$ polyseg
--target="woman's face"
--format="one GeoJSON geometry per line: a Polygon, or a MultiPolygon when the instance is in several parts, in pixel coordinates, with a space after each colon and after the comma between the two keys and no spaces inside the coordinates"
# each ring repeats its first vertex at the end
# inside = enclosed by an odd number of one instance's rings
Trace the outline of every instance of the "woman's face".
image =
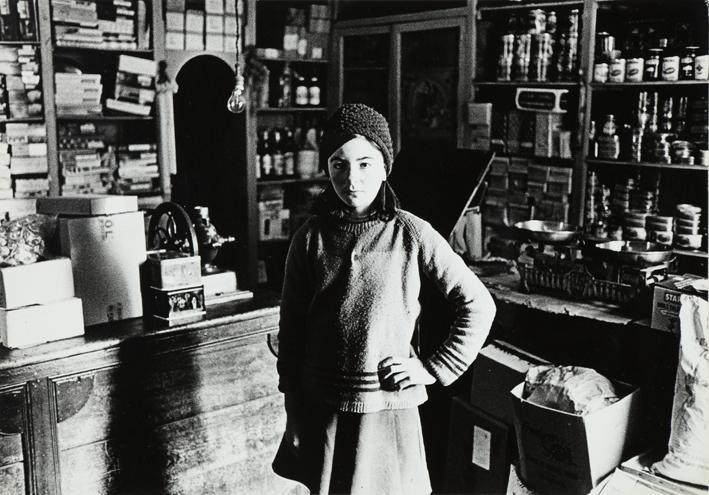
{"type": "Polygon", "coordinates": [[[331,183],[339,198],[348,206],[354,209],[358,216],[363,216],[368,214],[383,182],[386,178],[386,170],[383,156],[380,150],[364,137],[357,136],[344,144],[328,158],[328,169],[331,183]]]}

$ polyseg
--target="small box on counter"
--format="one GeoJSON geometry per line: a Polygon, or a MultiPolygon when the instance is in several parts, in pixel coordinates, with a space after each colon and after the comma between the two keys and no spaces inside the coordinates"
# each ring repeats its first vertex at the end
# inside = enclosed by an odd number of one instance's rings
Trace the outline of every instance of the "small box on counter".
{"type": "Polygon", "coordinates": [[[134,212],[138,210],[137,196],[127,195],[83,195],[79,196],[45,197],[37,198],[36,212],[44,214],[71,215],[107,215],[128,212],[134,212]]]}
{"type": "Polygon", "coordinates": [[[206,313],[205,309],[204,290],[202,286],[200,286],[177,289],[161,289],[150,286],[150,306],[153,318],[155,318],[170,325],[183,324],[202,319],[206,313]]]}
{"type": "Polygon", "coordinates": [[[514,433],[511,427],[500,422],[458,397],[453,397],[451,405],[451,410],[448,449],[446,466],[445,487],[447,493],[504,493],[510,464],[517,456],[514,433]]]}
{"type": "Polygon", "coordinates": [[[577,415],[557,410],[530,402],[523,398],[524,382],[511,390],[514,412],[514,422],[519,454],[520,475],[529,488],[546,492],[576,495],[586,494],[629,455],[633,454],[632,450],[637,439],[640,403],[639,390],[627,384],[614,382],[615,389],[621,398],[617,402],[585,415],[577,415]]]}
{"type": "Polygon", "coordinates": [[[150,286],[162,289],[171,289],[197,286],[202,284],[201,269],[201,260],[200,256],[191,256],[185,253],[171,251],[163,253],[150,253],[147,257],[147,262],[150,286]]]}
{"type": "Polygon", "coordinates": [[[0,340],[5,347],[12,348],[23,348],[47,342],[83,335],[84,331],[84,322],[82,314],[82,302],[80,298],[73,297],[66,299],[44,304],[38,304],[12,309],[0,309],[0,340]]]}
{"type": "Polygon", "coordinates": [[[681,275],[671,275],[666,279],[655,284],[654,288],[651,321],[651,327],[657,329],[677,334],[679,333],[679,323],[680,297],[682,293],[691,294],[698,294],[692,287],[692,283],[703,279],[703,277],[691,274],[685,274],[681,275]]]}
{"type": "Polygon", "coordinates": [[[0,267],[0,307],[7,309],[12,309],[35,304],[44,304],[74,297],[74,283],[70,258],[56,258],[30,264],[4,267],[0,267]]]}

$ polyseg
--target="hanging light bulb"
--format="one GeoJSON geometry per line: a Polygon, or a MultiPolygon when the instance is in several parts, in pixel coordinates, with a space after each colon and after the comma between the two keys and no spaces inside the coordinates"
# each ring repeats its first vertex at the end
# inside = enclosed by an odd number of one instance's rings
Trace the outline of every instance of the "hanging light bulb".
{"type": "Polygon", "coordinates": [[[240,61],[241,57],[241,15],[242,2],[238,2],[236,17],[236,28],[235,39],[236,49],[235,54],[236,58],[235,69],[235,84],[227,103],[227,108],[229,112],[237,114],[245,111],[247,105],[246,100],[244,95],[245,91],[245,81],[241,71],[240,61]]]}
{"type": "MultiPolygon", "coordinates": [[[[235,77],[235,84],[227,103],[227,108],[230,113],[242,113],[246,108],[246,100],[243,95],[245,87],[244,86],[244,79],[241,74],[237,73],[235,77]]],[[[238,64],[237,69],[238,71],[238,64]]]]}

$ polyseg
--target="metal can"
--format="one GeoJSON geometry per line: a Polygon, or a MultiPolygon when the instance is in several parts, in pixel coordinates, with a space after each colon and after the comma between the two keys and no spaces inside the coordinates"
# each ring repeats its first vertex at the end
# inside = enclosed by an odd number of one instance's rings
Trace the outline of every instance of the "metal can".
{"type": "Polygon", "coordinates": [[[625,78],[626,68],[626,60],[623,58],[617,58],[612,61],[609,68],[608,78],[609,82],[624,82],[625,78]]]}
{"type": "Polygon", "coordinates": [[[639,57],[635,58],[631,58],[626,61],[626,67],[625,80],[629,82],[639,82],[643,80],[644,64],[644,59],[639,57]]]}
{"type": "Polygon", "coordinates": [[[695,58],[695,63],[694,80],[707,80],[709,77],[709,55],[700,55],[695,58]]]}
{"type": "Polygon", "coordinates": [[[664,81],[678,81],[679,77],[679,68],[680,60],[679,56],[671,56],[662,58],[661,73],[661,79],[664,81]]]}
{"type": "Polygon", "coordinates": [[[606,62],[602,62],[594,64],[593,81],[596,82],[604,83],[608,81],[609,73],[609,66],[606,62]]]}

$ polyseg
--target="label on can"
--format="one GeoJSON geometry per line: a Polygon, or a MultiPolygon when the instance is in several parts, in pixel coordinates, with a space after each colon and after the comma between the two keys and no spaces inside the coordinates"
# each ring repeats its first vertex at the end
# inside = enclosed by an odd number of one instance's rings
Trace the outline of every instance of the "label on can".
{"type": "Polygon", "coordinates": [[[642,81],[642,77],[644,68],[644,58],[632,58],[627,60],[626,65],[626,72],[625,79],[630,82],[638,82],[642,81]]]}
{"type": "Polygon", "coordinates": [[[611,82],[624,82],[625,78],[626,66],[626,60],[622,58],[613,60],[611,64],[609,69],[608,80],[611,82]]]}
{"type": "Polygon", "coordinates": [[[662,80],[667,81],[677,81],[679,74],[679,56],[672,56],[670,57],[664,57],[662,60],[662,80]]]}
{"type": "Polygon", "coordinates": [[[594,76],[593,78],[594,82],[607,82],[609,74],[609,67],[607,63],[596,63],[594,66],[594,76]]]}
{"type": "Polygon", "coordinates": [[[695,80],[707,80],[709,75],[709,55],[702,55],[695,58],[695,71],[694,76],[695,80]]]}

